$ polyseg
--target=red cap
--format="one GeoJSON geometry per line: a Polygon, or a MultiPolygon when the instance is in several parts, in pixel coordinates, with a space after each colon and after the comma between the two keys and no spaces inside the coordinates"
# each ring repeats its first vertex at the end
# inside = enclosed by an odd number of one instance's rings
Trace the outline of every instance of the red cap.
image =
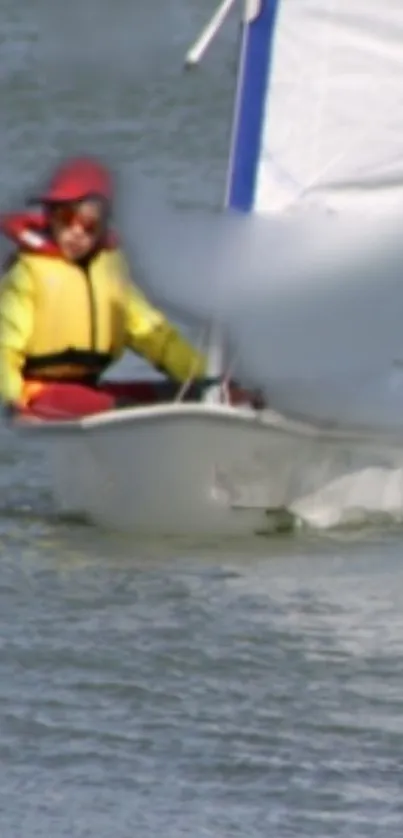
{"type": "Polygon", "coordinates": [[[109,202],[113,199],[113,185],[111,175],[103,165],[90,158],[75,158],[64,163],[57,169],[44,192],[29,202],[38,203],[54,203],[83,200],[94,195],[109,202]]]}

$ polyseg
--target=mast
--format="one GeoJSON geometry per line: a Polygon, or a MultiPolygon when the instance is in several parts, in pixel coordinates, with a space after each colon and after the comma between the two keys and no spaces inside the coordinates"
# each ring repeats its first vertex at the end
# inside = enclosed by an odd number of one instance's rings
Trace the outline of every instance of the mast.
{"type": "Polygon", "coordinates": [[[272,51],[273,37],[279,0],[245,0],[242,24],[242,29],[232,127],[224,207],[243,212],[251,212],[253,208],[257,169],[260,155],[272,51]]]}
{"type": "MultiPolygon", "coordinates": [[[[257,169],[259,158],[273,37],[277,8],[279,0],[243,0],[243,10],[237,74],[224,198],[224,211],[252,212],[257,169]]],[[[234,8],[237,0],[224,0],[185,57],[185,67],[191,67],[197,65],[223,24],[230,11],[234,8]]],[[[208,377],[218,378],[222,375],[224,367],[224,341],[219,326],[213,323],[210,330],[208,345],[208,377]]],[[[222,388],[214,384],[205,394],[208,401],[222,401],[222,388]]]]}

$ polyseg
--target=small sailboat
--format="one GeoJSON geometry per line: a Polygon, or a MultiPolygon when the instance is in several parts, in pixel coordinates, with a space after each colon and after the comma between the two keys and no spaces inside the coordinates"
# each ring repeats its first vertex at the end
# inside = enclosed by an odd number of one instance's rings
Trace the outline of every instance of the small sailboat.
{"type": "MultiPolygon", "coordinates": [[[[324,424],[287,417],[245,399],[235,404],[225,383],[208,387],[201,399],[159,399],[157,386],[155,402],[74,420],[25,422],[20,429],[42,440],[50,466],[55,498],[61,511],[81,514],[99,525],[141,534],[182,535],[212,534],[233,535],[264,531],[270,521],[284,519],[284,512],[318,526],[329,526],[362,514],[403,514],[403,451],[400,432],[385,437],[369,430],[341,430],[324,424]]],[[[403,6],[399,0],[292,0],[243,0],[242,31],[224,207],[235,212],[278,215],[308,211],[327,217],[384,212],[392,217],[403,198],[403,133],[402,80],[403,6]]],[[[196,64],[236,0],[225,0],[185,59],[188,66],[196,64]]],[[[210,372],[213,379],[226,376],[220,336],[212,326],[209,346],[210,372]]]]}

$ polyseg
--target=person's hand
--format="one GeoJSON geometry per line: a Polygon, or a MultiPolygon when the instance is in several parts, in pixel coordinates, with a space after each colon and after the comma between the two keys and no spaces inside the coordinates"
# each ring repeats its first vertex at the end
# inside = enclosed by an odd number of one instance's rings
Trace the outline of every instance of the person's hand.
{"type": "Polygon", "coordinates": [[[224,376],[216,376],[206,377],[202,379],[198,379],[191,383],[187,395],[198,400],[202,398],[208,388],[215,387],[221,387],[229,400],[229,404],[236,406],[249,406],[257,410],[261,410],[267,407],[267,401],[262,391],[252,388],[244,387],[237,381],[233,379],[228,379],[224,376]]]}
{"type": "Polygon", "coordinates": [[[264,395],[261,390],[247,388],[242,386],[236,381],[230,380],[227,385],[229,390],[231,404],[236,405],[249,405],[256,410],[260,410],[268,406],[264,395]]]}

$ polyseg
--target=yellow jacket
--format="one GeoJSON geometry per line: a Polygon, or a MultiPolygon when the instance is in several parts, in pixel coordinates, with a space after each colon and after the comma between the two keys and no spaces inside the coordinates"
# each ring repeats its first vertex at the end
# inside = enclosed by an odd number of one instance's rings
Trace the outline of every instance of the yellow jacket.
{"type": "Polygon", "coordinates": [[[97,376],[121,356],[126,348],[131,349],[179,381],[203,376],[206,372],[204,359],[128,279],[128,271],[124,257],[119,250],[103,250],[92,262],[87,272],[59,257],[21,253],[0,284],[0,398],[5,402],[23,402],[24,379],[31,377],[40,380],[50,378],[61,380],[68,378],[84,379],[92,374],[97,376]]]}

